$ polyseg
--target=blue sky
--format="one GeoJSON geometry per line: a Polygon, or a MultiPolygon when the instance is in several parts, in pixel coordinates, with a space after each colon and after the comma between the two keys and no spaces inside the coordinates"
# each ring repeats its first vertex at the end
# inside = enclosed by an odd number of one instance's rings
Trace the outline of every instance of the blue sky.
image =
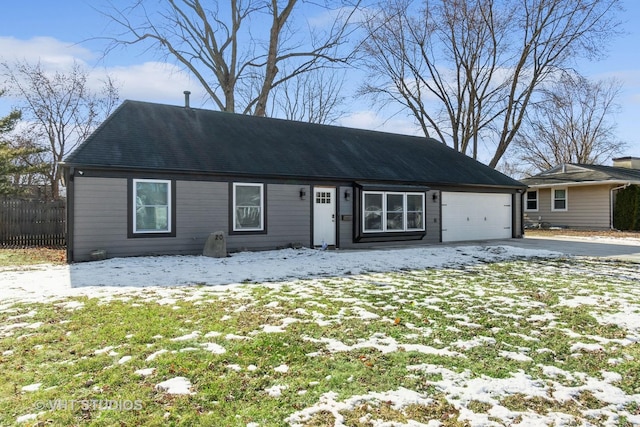
{"type": "MultiPolygon", "coordinates": [[[[103,41],[89,39],[105,34],[106,20],[96,9],[106,4],[106,0],[65,0],[61,1],[41,0],[5,1],[0,16],[0,60],[25,59],[31,61],[39,61],[52,67],[63,67],[77,59],[95,70],[96,80],[106,72],[115,77],[120,87],[121,98],[176,104],[183,103],[183,90],[191,90],[194,103],[202,102],[204,95],[196,82],[192,81],[177,68],[159,61],[148,52],[143,52],[141,47],[134,47],[126,51],[119,50],[102,59],[103,41]]],[[[611,42],[609,56],[601,62],[585,62],[578,67],[583,74],[593,78],[616,77],[623,82],[624,87],[618,101],[622,109],[616,117],[619,138],[629,144],[624,154],[640,157],[640,31],[640,2],[633,0],[624,0],[625,13],[623,17],[625,35],[611,42]]],[[[410,119],[403,116],[385,117],[375,110],[369,109],[367,103],[357,101],[347,107],[348,112],[339,124],[349,126],[403,133],[417,134],[417,130],[410,119]]],[[[9,111],[8,100],[3,99],[0,105],[0,116],[9,111]]],[[[114,4],[128,4],[128,1],[112,0],[114,4]]],[[[357,87],[359,81],[345,87],[357,87]]]]}

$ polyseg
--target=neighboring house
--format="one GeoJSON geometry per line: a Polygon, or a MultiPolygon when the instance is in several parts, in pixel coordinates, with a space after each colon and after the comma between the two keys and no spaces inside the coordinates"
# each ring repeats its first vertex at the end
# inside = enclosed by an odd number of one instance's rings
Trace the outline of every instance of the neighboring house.
{"type": "Polygon", "coordinates": [[[540,227],[562,227],[592,229],[613,229],[613,214],[616,192],[632,184],[640,185],[640,159],[632,157],[613,158],[613,166],[577,164],[566,164],[558,166],[521,181],[529,186],[524,202],[525,222],[527,226],[540,227]]]}
{"type": "Polygon", "coordinates": [[[363,248],[375,245],[432,244],[437,242],[522,237],[522,203],[524,185],[432,139],[150,103],[126,101],[83,143],[64,162],[68,194],[68,261],[88,260],[92,250],[106,250],[108,257],[156,254],[200,254],[210,232],[225,231],[229,251],[274,249],[295,243],[310,247],[363,248]]]}

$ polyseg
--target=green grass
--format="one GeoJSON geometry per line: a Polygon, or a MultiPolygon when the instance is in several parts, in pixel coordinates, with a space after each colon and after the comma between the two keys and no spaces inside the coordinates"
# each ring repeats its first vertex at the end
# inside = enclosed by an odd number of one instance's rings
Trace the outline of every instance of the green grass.
{"type": "Polygon", "coordinates": [[[437,420],[445,426],[469,426],[460,408],[503,426],[536,414],[545,418],[561,412],[578,424],[605,425],[609,413],[617,413],[618,425],[627,425],[640,411],[631,396],[639,393],[640,331],[606,323],[602,319],[630,307],[640,311],[637,265],[628,264],[573,260],[498,262],[464,269],[412,271],[291,282],[283,285],[249,285],[233,290],[221,291],[199,286],[168,289],[149,288],[112,299],[77,297],[46,303],[20,303],[0,313],[0,425],[11,425],[22,415],[43,412],[28,423],[43,425],[154,425],[281,426],[293,415],[304,426],[332,426],[336,415],[328,409],[300,415],[323,399],[345,404],[338,412],[348,426],[371,426],[375,420],[400,422],[437,420]],[[523,374],[547,390],[543,396],[511,391],[484,396],[460,397],[471,380],[507,384],[515,374],[523,374]],[[623,405],[611,405],[588,385],[603,380],[603,371],[621,375],[609,384],[631,399],[623,405]],[[157,383],[180,376],[192,382],[192,395],[171,395],[154,388],[157,383]],[[420,394],[424,401],[395,406],[392,398],[374,396],[406,389],[420,394]],[[93,407],[93,401],[135,405],[131,411],[93,407]],[[500,419],[490,411],[497,404],[513,412],[511,419],[500,419]],[[571,400],[554,399],[555,390],[574,388],[571,400]],[[216,355],[202,345],[215,342],[227,351],[216,355]],[[574,344],[599,344],[598,351],[576,350],[574,344]],[[136,375],[134,370],[155,368],[151,376],[136,375]],[[41,382],[38,391],[22,391],[23,386],[41,382]],[[83,304],[78,309],[69,309],[63,304],[72,300],[83,304]],[[45,406],[62,402],[66,407],[46,410],[45,406]],[[161,303],[169,291],[175,304],[161,303]],[[173,340],[198,331],[191,340],[173,340]],[[167,351],[148,362],[147,357],[161,350],[167,351]],[[582,296],[585,303],[567,304],[582,296]],[[553,368],[565,374],[544,374],[553,368]],[[278,385],[281,395],[269,396],[278,385]],[[128,362],[118,363],[123,356],[132,356],[128,362]],[[287,365],[286,373],[275,369],[287,365]],[[282,332],[269,332],[280,325],[282,332]]]}
{"type": "Polygon", "coordinates": [[[66,257],[65,251],[61,249],[39,248],[26,248],[24,249],[0,249],[0,267],[13,266],[25,266],[37,264],[64,264],[66,257]]]}

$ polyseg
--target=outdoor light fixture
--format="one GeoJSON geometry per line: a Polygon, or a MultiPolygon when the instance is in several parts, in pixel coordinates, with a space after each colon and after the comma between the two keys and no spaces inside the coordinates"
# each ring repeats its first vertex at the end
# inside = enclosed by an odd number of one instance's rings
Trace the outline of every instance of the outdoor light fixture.
{"type": "Polygon", "coordinates": [[[350,194],[349,190],[345,190],[344,197],[346,201],[349,201],[350,199],[351,194],[350,194]]]}
{"type": "Polygon", "coordinates": [[[303,186],[303,188],[300,188],[299,195],[301,200],[305,200],[306,194],[306,190],[303,186]]]}
{"type": "Polygon", "coordinates": [[[437,202],[438,198],[438,193],[434,193],[433,192],[432,197],[433,202],[437,202]]]}

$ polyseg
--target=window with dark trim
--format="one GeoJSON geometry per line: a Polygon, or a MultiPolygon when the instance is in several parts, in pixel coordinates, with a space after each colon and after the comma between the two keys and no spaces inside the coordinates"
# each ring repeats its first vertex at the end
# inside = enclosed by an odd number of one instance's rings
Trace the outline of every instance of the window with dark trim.
{"type": "Polygon", "coordinates": [[[425,226],[424,218],[425,206],[424,202],[425,198],[424,193],[393,192],[377,191],[362,191],[362,229],[363,233],[391,233],[411,231],[425,231],[425,226]]]}
{"type": "Polygon", "coordinates": [[[233,231],[241,232],[244,231],[264,231],[264,185],[259,183],[233,183],[233,200],[232,204],[233,220],[233,231]]]}
{"type": "Polygon", "coordinates": [[[130,182],[130,189],[129,193],[130,201],[130,218],[129,225],[130,237],[142,237],[175,236],[174,228],[175,218],[175,185],[171,180],[153,179],[132,179],[130,182]]]}
{"type": "Polygon", "coordinates": [[[530,190],[526,192],[526,201],[525,210],[528,211],[538,211],[538,191],[536,190],[530,190]]]}

